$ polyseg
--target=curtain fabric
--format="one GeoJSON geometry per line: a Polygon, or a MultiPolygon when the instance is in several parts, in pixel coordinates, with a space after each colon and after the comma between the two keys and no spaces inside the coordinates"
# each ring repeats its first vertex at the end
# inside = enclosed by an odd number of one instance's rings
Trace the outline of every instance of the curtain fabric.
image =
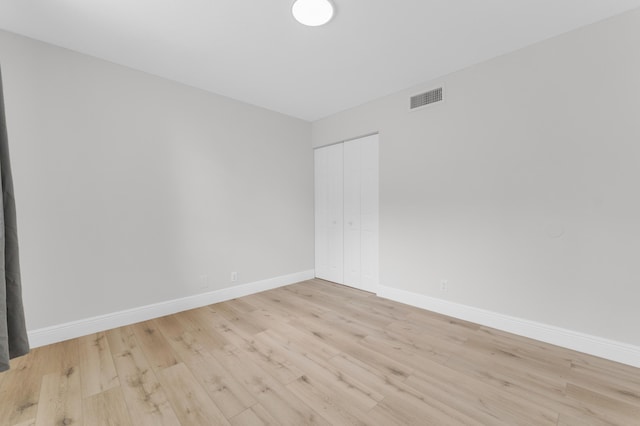
{"type": "Polygon", "coordinates": [[[1,189],[2,193],[0,211],[0,372],[9,369],[9,360],[28,353],[29,349],[23,308],[19,262],[15,203],[9,157],[7,130],[6,126],[2,85],[2,77],[0,71],[0,167],[1,189]]]}

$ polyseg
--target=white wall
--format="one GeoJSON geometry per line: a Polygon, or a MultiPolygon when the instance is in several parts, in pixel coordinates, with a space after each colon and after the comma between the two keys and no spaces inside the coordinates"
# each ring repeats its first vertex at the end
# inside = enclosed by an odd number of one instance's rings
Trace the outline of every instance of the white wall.
{"type": "Polygon", "coordinates": [[[16,188],[25,306],[28,326],[31,330],[231,286],[230,271],[238,271],[238,285],[313,269],[313,156],[309,146],[311,128],[309,123],[26,38],[0,31],[0,50],[10,146],[16,188]],[[212,280],[207,289],[200,288],[199,277],[208,274],[212,280]]]}
{"type": "Polygon", "coordinates": [[[313,123],[312,135],[314,147],[380,131],[380,242],[381,284],[392,287],[636,345],[640,344],[640,308],[640,97],[640,11],[634,11],[478,65],[313,123]],[[409,96],[445,82],[446,104],[408,113],[409,96]],[[441,279],[449,280],[449,292],[440,292],[441,279]]]}

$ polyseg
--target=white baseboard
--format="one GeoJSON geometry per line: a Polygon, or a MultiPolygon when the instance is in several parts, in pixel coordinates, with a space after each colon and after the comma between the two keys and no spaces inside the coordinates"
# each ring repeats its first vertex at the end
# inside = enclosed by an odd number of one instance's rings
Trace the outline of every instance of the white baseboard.
{"type": "Polygon", "coordinates": [[[147,320],[236,298],[296,283],[314,278],[315,274],[314,270],[309,270],[231,287],[214,291],[162,302],[66,323],[34,330],[28,332],[30,346],[34,348],[106,330],[147,320]]]}
{"type": "Polygon", "coordinates": [[[558,327],[493,312],[432,297],[385,286],[378,286],[377,296],[431,311],[515,334],[592,355],[640,368],[640,347],[558,327]]]}

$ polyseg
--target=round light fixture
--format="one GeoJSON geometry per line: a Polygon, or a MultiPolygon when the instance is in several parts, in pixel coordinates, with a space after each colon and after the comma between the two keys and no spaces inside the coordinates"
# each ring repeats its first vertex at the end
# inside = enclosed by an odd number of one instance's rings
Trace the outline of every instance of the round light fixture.
{"type": "Polygon", "coordinates": [[[330,0],[296,0],[293,4],[292,9],[292,13],[295,19],[303,25],[312,26],[320,26],[326,24],[332,19],[334,12],[334,8],[330,0]]]}

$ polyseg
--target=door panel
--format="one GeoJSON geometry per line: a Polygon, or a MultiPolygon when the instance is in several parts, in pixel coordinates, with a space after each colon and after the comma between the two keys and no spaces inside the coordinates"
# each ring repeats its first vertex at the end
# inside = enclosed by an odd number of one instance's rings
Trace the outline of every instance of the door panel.
{"type": "Polygon", "coordinates": [[[315,209],[316,215],[315,219],[316,235],[316,277],[343,284],[343,266],[344,258],[343,241],[344,237],[343,222],[343,148],[342,144],[335,145],[315,150],[315,209]]]}
{"type": "Polygon", "coordinates": [[[358,139],[344,143],[344,284],[361,289],[361,172],[361,145],[358,139]]]}
{"type": "Polygon", "coordinates": [[[359,139],[361,146],[361,241],[362,246],[361,263],[361,284],[363,289],[375,292],[379,283],[379,158],[379,144],[378,134],[359,139]]]}

